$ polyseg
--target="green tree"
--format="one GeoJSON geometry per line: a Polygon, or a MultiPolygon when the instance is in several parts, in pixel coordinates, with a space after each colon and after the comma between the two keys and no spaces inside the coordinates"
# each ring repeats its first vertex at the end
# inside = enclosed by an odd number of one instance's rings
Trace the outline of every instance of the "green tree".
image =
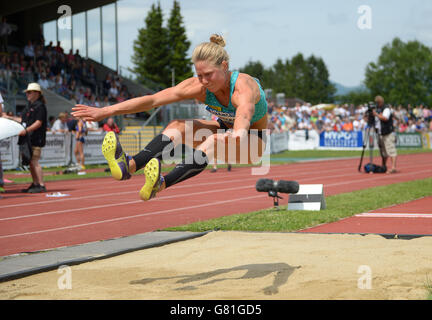
{"type": "Polygon", "coordinates": [[[307,70],[306,62],[304,58],[302,53],[299,53],[293,57],[290,62],[287,62],[287,70],[289,74],[287,78],[287,82],[285,86],[290,89],[286,92],[287,96],[297,97],[306,100],[307,91],[308,87],[307,80],[307,70]]]}
{"type": "Polygon", "coordinates": [[[388,44],[383,47],[377,61],[369,63],[366,68],[365,79],[365,84],[369,89],[373,96],[382,95],[387,102],[394,104],[416,104],[425,103],[432,106],[432,50],[418,41],[410,41],[405,43],[398,38],[394,38],[391,44],[388,44]]]}
{"type": "Polygon", "coordinates": [[[367,90],[359,90],[351,91],[345,95],[335,96],[334,100],[338,103],[343,104],[347,103],[347,104],[351,103],[355,105],[358,105],[374,101],[374,97],[370,92],[370,91],[366,89],[367,90]]]}
{"type": "Polygon", "coordinates": [[[302,53],[298,53],[291,60],[287,59],[284,61],[279,57],[273,66],[267,69],[258,60],[257,62],[249,61],[240,71],[260,79],[264,88],[272,89],[274,93],[285,93],[286,97],[296,97],[305,100],[314,104],[334,101],[334,95],[336,89],[329,79],[329,73],[323,60],[312,55],[305,59],[302,53]]]}
{"type": "Polygon", "coordinates": [[[191,59],[187,57],[187,52],[189,49],[191,43],[187,39],[185,27],[183,25],[183,19],[181,15],[179,1],[174,0],[173,6],[168,23],[168,29],[169,59],[170,66],[171,70],[174,70],[176,84],[188,78],[193,76],[192,67],[191,59]]]}
{"type": "Polygon", "coordinates": [[[264,65],[259,61],[249,61],[244,67],[240,68],[240,70],[239,71],[243,73],[249,74],[250,76],[258,78],[261,82],[263,81],[265,69],[264,65]]]}
{"type": "Polygon", "coordinates": [[[158,87],[166,87],[171,85],[171,71],[169,65],[169,50],[167,33],[167,29],[163,27],[163,15],[159,2],[157,6],[153,4],[145,20],[145,28],[138,29],[138,38],[134,41],[132,61],[134,64],[133,72],[137,75],[137,80],[141,83],[151,88],[158,89],[158,87]]]}
{"type": "Polygon", "coordinates": [[[333,84],[329,81],[329,73],[327,68],[323,60],[312,55],[306,61],[306,72],[304,82],[306,100],[314,104],[329,102],[333,102],[336,89],[333,84]]]}

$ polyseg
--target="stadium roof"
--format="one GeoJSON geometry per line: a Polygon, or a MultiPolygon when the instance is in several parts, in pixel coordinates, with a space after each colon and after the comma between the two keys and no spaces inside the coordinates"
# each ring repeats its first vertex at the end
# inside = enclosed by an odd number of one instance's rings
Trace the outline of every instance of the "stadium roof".
{"type": "Polygon", "coordinates": [[[78,13],[115,2],[115,0],[76,0],[72,1],[58,0],[41,0],[37,1],[33,0],[20,0],[16,1],[0,1],[0,16],[9,16],[26,12],[31,13],[32,19],[42,23],[59,18],[61,14],[57,12],[59,7],[63,5],[69,5],[72,10],[72,14],[78,13]]]}

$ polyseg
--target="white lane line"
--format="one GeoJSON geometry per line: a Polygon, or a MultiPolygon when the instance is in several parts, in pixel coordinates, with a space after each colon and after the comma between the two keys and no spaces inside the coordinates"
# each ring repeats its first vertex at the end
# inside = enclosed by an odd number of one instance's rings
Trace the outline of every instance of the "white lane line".
{"type": "MultiPolygon", "coordinates": [[[[132,194],[138,192],[134,190],[135,191],[130,191],[110,193],[100,194],[85,196],[62,198],[61,199],[32,202],[15,204],[0,206],[0,209],[16,207],[32,206],[38,204],[43,204],[67,201],[88,199],[110,196],[132,194]]],[[[238,182],[243,182],[253,180],[258,180],[260,176],[254,176],[251,178],[236,179],[208,182],[196,184],[190,184],[178,186],[174,186],[170,189],[181,189],[199,186],[208,186],[220,184],[226,184],[238,182]]],[[[301,179],[303,183],[311,180],[316,181],[317,178],[344,178],[348,176],[352,176],[354,174],[329,175],[321,176],[317,176],[318,172],[311,172],[304,174],[297,174],[295,177],[296,182],[301,179]],[[306,178],[310,175],[313,175],[313,177],[306,178]]],[[[325,185],[326,187],[361,182],[378,180],[384,178],[391,178],[390,175],[384,177],[378,175],[368,176],[367,178],[353,181],[347,181],[339,183],[327,184],[325,185]]],[[[427,173],[431,171],[431,169],[416,172],[416,174],[427,173]]],[[[401,173],[397,175],[400,176],[411,175],[414,173],[401,173]]],[[[288,176],[281,176],[276,179],[282,179],[288,176]]],[[[325,172],[328,173],[333,170],[330,170],[325,172]]],[[[277,175],[271,174],[272,177],[277,175]]],[[[288,179],[294,179],[292,177],[288,179]]],[[[271,177],[266,176],[267,178],[271,177]]]]}
{"type": "Polygon", "coordinates": [[[387,218],[385,217],[392,218],[432,218],[432,214],[409,213],[360,213],[362,214],[357,214],[354,216],[359,217],[382,217],[387,218]]]}
{"type": "MultiPolygon", "coordinates": [[[[58,214],[77,211],[82,211],[86,210],[104,208],[137,203],[141,203],[141,200],[133,200],[135,201],[120,202],[113,204],[102,205],[86,207],[81,207],[73,209],[60,210],[19,216],[0,218],[0,221],[14,220],[18,219],[35,217],[54,214],[58,214]]],[[[170,196],[162,196],[153,200],[154,201],[160,201],[175,198],[181,198],[185,196],[189,196],[198,195],[216,192],[233,191],[248,188],[255,188],[255,185],[249,185],[247,186],[210,190],[194,193],[178,194],[170,196]]],[[[224,184],[241,181],[245,182],[249,180],[255,180],[258,178],[254,177],[254,178],[245,179],[227,180],[227,181],[204,183],[198,184],[199,186],[208,185],[224,184]]],[[[353,183],[353,181],[346,181],[328,184],[325,184],[324,188],[339,186],[353,183]]],[[[355,183],[369,181],[379,179],[379,177],[375,178],[369,176],[364,179],[356,180],[355,183]]],[[[67,200],[79,200],[87,198],[101,197],[101,195],[93,195],[89,196],[79,197],[67,200]]],[[[419,171],[415,174],[420,174],[431,171],[429,168],[428,170],[419,171]]],[[[312,180],[316,181],[317,177],[313,177],[311,178],[301,180],[304,182],[312,179],[312,180]]],[[[187,186],[179,186],[177,188],[183,188],[187,186]]],[[[412,173],[407,173],[404,175],[412,175],[412,173]]],[[[109,195],[117,195],[122,193],[117,193],[109,195]]],[[[131,192],[124,192],[124,194],[133,193],[131,192]]],[[[56,201],[63,201],[67,199],[62,199],[56,201]]],[[[41,202],[45,204],[45,201],[41,202]]],[[[33,206],[36,203],[32,203],[33,206]]],[[[104,197],[108,195],[105,194],[104,197]]]]}
{"type": "MultiPolygon", "coordinates": [[[[119,206],[140,203],[145,203],[141,200],[133,200],[135,201],[120,202],[112,204],[100,205],[95,206],[83,207],[61,210],[40,213],[13,217],[0,218],[0,221],[6,221],[43,216],[57,214],[68,213],[72,212],[85,211],[93,209],[98,209],[102,208],[119,206]]],[[[177,198],[182,198],[192,196],[205,194],[219,192],[233,191],[242,189],[252,188],[256,186],[248,185],[248,186],[229,188],[210,190],[192,193],[180,194],[169,196],[164,196],[156,198],[151,201],[160,201],[168,199],[177,198]]]]}
{"type": "Polygon", "coordinates": [[[154,215],[167,214],[178,211],[187,210],[205,207],[223,204],[239,201],[248,200],[264,196],[262,195],[256,195],[252,196],[227,200],[219,201],[203,204],[173,209],[156,211],[154,212],[122,217],[115,218],[103,220],[82,224],[68,226],[56,228],[35,231],[8,235],[0,236],[0,239],[31,235],[50,232],[71,229],[89,226],[99,224],[119,221],[124,220],[137,218],[154,215]]]}

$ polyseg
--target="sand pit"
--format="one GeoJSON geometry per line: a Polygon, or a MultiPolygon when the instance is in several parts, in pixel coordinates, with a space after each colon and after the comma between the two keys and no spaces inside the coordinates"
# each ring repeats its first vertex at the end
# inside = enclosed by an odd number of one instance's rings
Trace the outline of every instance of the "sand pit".
{"type": "Polygon", "coordinates": [[[389,240],[377,235],[340,235],[275,233],[211,232],[203,237],[130,253],[107,259],[71,266],[68,273],[60,273],[56,270],[6,282],[0,284],[0,299],[193,299],[276,299],[426,299],[428,293],[425,287],[432,279],[432,237],[425,237],[408,240],[394,239],[389,240]]]}

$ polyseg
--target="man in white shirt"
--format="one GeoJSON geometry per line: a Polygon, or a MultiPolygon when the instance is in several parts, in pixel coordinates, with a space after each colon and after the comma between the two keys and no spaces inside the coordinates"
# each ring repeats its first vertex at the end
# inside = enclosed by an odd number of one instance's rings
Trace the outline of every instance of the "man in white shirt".
{"type": "Polygon", "coordinates": [[[51,127],[51,132],[56,133],[65,133],[69,131],[67,124],[67,117],[65,113],[61,112],[58,116],[58,118],[53,124],[52,129],[51,127]]]}
{"type": "Polygon", "coordinates": [[[94,121],[86,121],[86,126],[89,132],[90,131],[95,131],[99,132],[103,131],[101,127],[100,129],[99,126],[98,122],[94,121]]]}
{"type": "Polygon", "coordinates": [[[379,144],[382,156],[383,166],[387,166],[387,159],[390,158],[392,166],[390,170],[387,170],[387,173],[396,173],[396,159],[397,155],[396,144],[396,136],[394,131],[393,120],[393,113],[390,107],[384,104],[384,100],[382,96],[378,96],[374,99],[377,105],[376,112],[374,109],[372,114],[380,120],[376,122],[379,129],[379,144]]]}
{"type": "Polygon", "coordinates": [[[44,72],[43,74],[42,72],[41,77],[38,81],[38,83],[41,87],[45,89],[49,89],[50,87],[49,81],[48,81],[44,72]]]}
{"type": "Polygon", "coordinates": [[[24,48],[24,53],[25,57],[27,57],[33,59],[35,55],[34,48],[32,43],[30,39],[28,43],[24,48]]]}

